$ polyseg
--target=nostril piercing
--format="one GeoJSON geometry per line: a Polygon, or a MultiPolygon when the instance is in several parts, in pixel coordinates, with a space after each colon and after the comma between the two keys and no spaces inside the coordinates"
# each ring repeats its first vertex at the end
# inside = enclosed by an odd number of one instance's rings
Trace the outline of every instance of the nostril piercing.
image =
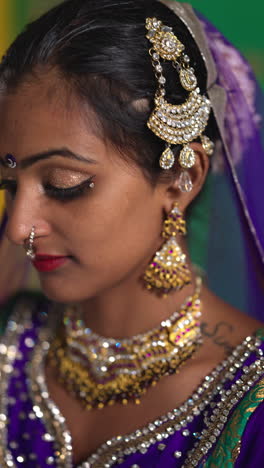
{"type": "Polygon", "coordinates": [[[32,260],[36,259],[35,258],[34,245],[35,233],[35,226],[33,226],[30,233],[28,240],[28,247],[26,253],[27,256],[32,260]]]}

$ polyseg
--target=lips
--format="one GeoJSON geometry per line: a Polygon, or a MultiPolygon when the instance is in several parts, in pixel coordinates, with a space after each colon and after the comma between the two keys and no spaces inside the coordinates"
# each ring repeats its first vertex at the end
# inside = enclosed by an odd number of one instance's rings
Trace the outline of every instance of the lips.
{"type": "Polygon", "coordinates": [[[63,256],[57,256],[38,254],[32,262],[34,266],[39,272],[51,272],[56,270],[65,264],[69,259],[69,257],[63,256]]]}

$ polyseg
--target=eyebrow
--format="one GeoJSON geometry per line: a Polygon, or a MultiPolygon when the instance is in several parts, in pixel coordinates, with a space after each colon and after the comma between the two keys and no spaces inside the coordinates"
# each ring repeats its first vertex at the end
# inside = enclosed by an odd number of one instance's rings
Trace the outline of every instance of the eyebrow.
{"type": "MultiPolygon", "coordinates": [[[[70,159],[75,160],[89,164],[97,164],[97,161],[89,157],[85,157],[79,154],[73,152],[67,148],[53,148],[55,149],[50,149],[27,157],[17,164],[20,169],[25,169],[40,161],[52,158],[52,157],[59,156],[70,159]]],[[[5,162],[3,158],[0,158],[1,165],[5,166],[5,162]]]]}

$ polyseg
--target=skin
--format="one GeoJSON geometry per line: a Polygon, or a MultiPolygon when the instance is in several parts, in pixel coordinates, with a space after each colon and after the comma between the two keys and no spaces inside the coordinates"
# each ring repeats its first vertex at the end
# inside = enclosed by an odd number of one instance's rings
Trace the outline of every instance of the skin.
{"type": "MultiPolygon", "coordinates": [[[[18,162],[18,169],[8,171],[8,176],[15,178],[19,187],[13,199],[7,194],[9,220],[7,228],[8,240],[22,248],[34,224],[36,228],[35,247],[38,253],[69,256],[67,263],[56,272],[40,274],[41,287],[47,296],[58,302],[78,304],[88,326],[101,335],[116,337],[128,337],[145,331],[159,324],[161,320],[170,316],[193,290],[194,282],[179,292],[170,294],[166,300],[144,289],[141,279],[149,262],[162,243],[161,233],[163,221],[176,200],[183,213],[200,190],[205,180],[209,165],[208,158],[200,144],[191,144],[196,152],[196,164],[190,171],[194,185],[191,193],[181,193],[177,187],[177,180],[160,183],[153,187],[146,179],[139,168],[122,160],[116,150],[95,131],[95,117],[89,109],[81,109],[76,99],[63,93],[61,83],[47,72],[42,78],[20,85],[16,92],[1,97],[0,128],[0,155],[14,154],[18,162]],[[84,181],[92,176],[95,185],[94,189],[88,189],[83,196],[69,202],[63,202],[50,198],[45,191],[44,184],[48,182],[61,188],[70,187],[84,181]],[[47,159],[40,160],[23,168],[28,157],[47,150],[66,147],[83,156],[86,161],[79,161],[56,155],[47,159]]],[[[191,360],[184,365],[179,374],[163,378],[156,387],[150,389],[138,407],[130,403],[125,407],[120,405],[87,412],[58,383],[53,369],[47,366],[46,374],[50,395],[60,408],[65,417],[73,438],[74,462],[81,462],[108,438],[130,432],[181,404],[194,390],[207,373],[211,371],[236,345],[262,325],[233,308],[215,296],[204,286],[202,293],[203,310],[202,321],[203,345],[191,360]]]]}

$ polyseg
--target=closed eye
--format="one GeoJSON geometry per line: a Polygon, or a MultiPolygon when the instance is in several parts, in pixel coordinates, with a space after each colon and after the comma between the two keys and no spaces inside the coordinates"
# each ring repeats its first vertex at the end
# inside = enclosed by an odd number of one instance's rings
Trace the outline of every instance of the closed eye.
{"type": "MultiPolygon", "coordinates": [[[[86,193],[86,191],[90,189],[94,186],[93,183],[94,175],[88,179],[77,185],[72,187],[64,188],[57,187],[51,184],[47,183],[44,186],[45,193],[51,198],[56,199],[60,201],[70,201],[82,196],[86,193]]],[[[7,179],[2,179],[0,186],[0,190],[4,190],[8,192],[13,200],[17,192],[17,183],[15,180],[7,179]]]]}
{"type": "Polygon", "coordinates": [[[72,187],[63,188],[55,186],[47,182],[44,186],[45,191],[48,196],[48,197],[56,199],[62,201],[70,201],[78,198],[84,195],[87,191],[93,187],[93,182],[94,176],[93,176],[88,179],[77,185],[72,187]]]}

